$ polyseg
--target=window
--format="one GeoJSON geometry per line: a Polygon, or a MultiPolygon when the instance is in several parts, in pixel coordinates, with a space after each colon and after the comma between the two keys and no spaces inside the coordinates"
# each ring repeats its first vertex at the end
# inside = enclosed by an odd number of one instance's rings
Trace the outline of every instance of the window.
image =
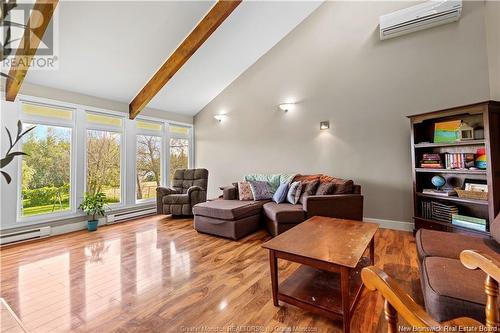
{"type": "Polygon", "coordinates": [[[105,194],[107,203],[120,203],[122,198],[121,179],[121,133],[122,119],[120,118],[103,115],[88,113],[87,118],[89,129],[87,129],[86,166],[86,192],[93,194],[101,192],[105,194]]]}
{"type": "Polygon", "coordinates": [[[160,180],[161,168],[161,137],[145,135],[137,135],[137,143],[136,166],[137,170],[136,175],[136,193],[136,198],[137,200],[154,198],[156,194],[156,188],[161,184],[160,180]]]}
{"type": "MultiPolygon", "coordinates": [[[[132,208],[134,204],[149,205],[154,204],[157,186],[170,186],[175,170],[192,167],[193,161],[192,127],[186,124],[174,123],[141,115],[135,120],[128,120],[123,112],[109,111],[41,98],[21,96],[13,106],[25,129],[35,128],[27,133],[15,149],[29,154],[16,158],[15,167],[9,170],[17,188],[13,189],[12,195],[6,202],[6,214],[14,227],[16,221],[28,225],[79,216],[83,214],[78,208],[85,192],[92,194],[102,191],[106,196],[106,202],[112,206],[113,211],[119,211],[123,208],[132,208]]],[[[3,117],[1,127],[7,126],[15,138],[17,130],[13,124],[15,119],[9,117],[6,124],[3,117]]]]}
{"type": "Polygon", "coordinates": [[[22,140],[22,151],[26,153],[22,160],[20,184],[21,188],[21,194],[18,206],[20,217],[26,217],[63,212],[72,210],[71,172],[72,168],[72,124],[73,110],[65,109],[50,106],[22,103],[23,130],[34,127],[22,140]]]}
{"type": "Polygon", "coordinates": [[[23,151],[28,155],[23,157],[22,166],[22,197],[21,216],[27,216],[51,213],[68,210],[70,209],[71,149],[71,129],[69,128],[41,125],[29,124],[25,124],[25,129],[35,126],[35,129],[28,133],[23,140],[23,151]]]}
{"type": "Polygon", "coordinates": [[[162,149],[163,127],[162,123],[142,120],[136,120],[136,128],[137,132],[136,141],[136,200],[146,200],[155,198],[156,194],[156,188],[161,185],[162,161],[162,149]]]}
{"type": "Polygon", "coordinates": [[[120,152],[120,134],[111,132],[96,130],[87,130],[87,183],[86,191],[92,194],[103,192],[106,196],[106,202],[111,203],[119,203],[121,200],[121,188],[120,152]]]}
{"type": "Polygon", "coordinates": [[[169,179],[171,184],[175,170],[180,169],[184,169],[189,168],[190,164],[189,158],[190,154],[190,130],[188,127],[176,126],[170,126],[169,129],[170,134],[169,151],[170,156],[169,161],[169,179]]]}

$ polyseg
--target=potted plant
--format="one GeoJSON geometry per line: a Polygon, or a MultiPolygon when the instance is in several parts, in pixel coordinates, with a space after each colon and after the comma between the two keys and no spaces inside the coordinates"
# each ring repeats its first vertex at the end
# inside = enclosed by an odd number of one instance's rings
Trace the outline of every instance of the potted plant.
{"type": "Polygon", "coordinates": [[[92,220],[88,220],[88,231],[97,231],[98,221],[97,216],[104,216],[107,205],[105,202],[106,197],[104,193],[100,192],[93,194],[87,193],[84,194],[84,198],[82,202],[79,207],[82,211],[86,213],[87,215],[92,216],[92,220]]]}

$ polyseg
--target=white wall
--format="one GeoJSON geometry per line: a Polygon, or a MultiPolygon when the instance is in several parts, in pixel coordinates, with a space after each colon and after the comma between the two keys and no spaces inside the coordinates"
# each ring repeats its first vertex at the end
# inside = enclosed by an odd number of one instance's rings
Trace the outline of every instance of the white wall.
{"type": "Polygon", "coordinates": [[[410,129],[407,115],[487,100],[490,96],[485,30],[485,11],[483,2],[465,3],[462,19],[458,22],[382,42],[379,40],[378,19],[380,15],[413,5],[408,2],[326,2],[308,18],[221,93],[195,117],[196,164],[209,170],[209,196],[219,195],[218,186],[240,179],[244,174],[258,172],[279,172],[322,173],[353,179],[364,187],[366,217],[399,221],[412,221],[412,189],[410,155],[410,129]],[[286,101],[298,102],[296,109],[285,114],[277,110],[277,105],[286,101]],[[218,123],[212,117],[219,112],[228,112],[227,122],[218,123]],[[319,131],[319,121],[329,120],[332,127],[327,131],[319,131]]]}
{"type": "Polygon", "coordinates": [[[486,22],[488,50],[488,55],[490,79],[490,91],[491,99],[500,101],[500,1],[486,1],[486,22]]]}

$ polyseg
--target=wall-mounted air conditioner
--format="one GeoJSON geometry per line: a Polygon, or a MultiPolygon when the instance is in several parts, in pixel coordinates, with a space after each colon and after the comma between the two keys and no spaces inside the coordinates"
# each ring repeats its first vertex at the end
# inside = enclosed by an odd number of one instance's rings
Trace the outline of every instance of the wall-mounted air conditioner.
{"type": "Polygon", "coordinates": [[[391,38],[414,32],[459,20],[462,12],[462,0],[440,0],[438,1],[430,1],[385,15],[380,17],[380,39],[382,40],[391,38]]]}

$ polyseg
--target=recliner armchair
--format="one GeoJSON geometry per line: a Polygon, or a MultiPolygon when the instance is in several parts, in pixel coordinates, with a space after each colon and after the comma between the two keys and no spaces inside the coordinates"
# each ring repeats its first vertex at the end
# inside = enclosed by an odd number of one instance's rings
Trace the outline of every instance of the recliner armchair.
{"type": "Polygon", "coordinates": [[[206,201],[207,196],[208,170],[204,169],[179,169],[175,171],[172,188],[158,187],[157,190],[157,214],[162,214],[178,216],[188,216],[192,215],[192,207],[197,204],[206,201]]]}

